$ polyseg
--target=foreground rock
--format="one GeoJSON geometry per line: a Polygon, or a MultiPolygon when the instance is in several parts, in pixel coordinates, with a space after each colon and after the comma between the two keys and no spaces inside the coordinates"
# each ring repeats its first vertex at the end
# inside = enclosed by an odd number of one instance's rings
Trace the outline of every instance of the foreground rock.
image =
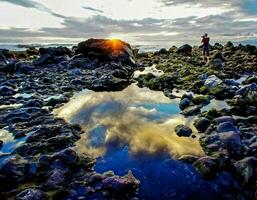
{"type": "Polygon", "coordinates": [[[133,198],[140,182],[130,173],[125,176],[118,176],[112,174],[108,176],[94,172],[95,159],[85,154],[78,154],[72,148],[83,132],[79,125],[71,125],[64,121],[53,116],[52,111],[70,100],[74,93],[87,88],[99,91],[107,91],[120,90],[126,87],[131,83],[133,73],[137,68],[131,48],[127,43],[120,41],[115,41],[115,45],[108,46],[110,40],[90,40],[79,45],[78,49],[74,51],[65,47],[42,48],[25,52],[21,61],[21,54],[16,52],[12,54],[8,51],[0,52],[0,59],[4,61],[0,63],[0,105],[0,128],[14,136],[14,148],[8,148],[9,143],[0,141],[0,147],[9,151],[0,155],[0,199],[36,199],[73,199],[88,198],[93,200],[96,196],[100,199],[125,198],[133,198]]]}

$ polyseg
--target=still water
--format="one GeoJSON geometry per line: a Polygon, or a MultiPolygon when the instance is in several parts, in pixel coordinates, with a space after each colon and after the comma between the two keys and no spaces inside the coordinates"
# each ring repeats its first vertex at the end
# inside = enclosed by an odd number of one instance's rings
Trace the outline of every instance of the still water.
{"type": "MultiPolygon", "coordinates": [[[[230,193],[229,188],[234,179],[225,173],[219,175],[214,181],[205,181],[201,177],[190,164],[183,163],[176,159],[182,155],[188,155],[205,156],[199,144],[197,132],[192,124],[194,117],[186,118],[179,114],[181,111],[178,106],[179,99],[172,100],[164,96],[162,92],[152,91],[146,88],[140,88],[133,84],[122,91],[116,92],[96,92],[85,90],[77,94],[66,104],[62,107],[54,111],[55,115],[63,118],[69,122],[75,124],[80,124],[85,132],[77,143],[75,148],[78,153],[88,153],[95,157],[97,161],[95,168],[96,172],[104,172],[110,170],[114,171],[117,175],[125,175],[130,170],[141,183],[138,196],[141,199],[205,199],[211,196],[218,199],[223,192],[230,193]],[[177,124],[184,124],[190,126],[197,138],[176,137],[174,129],[177,124]]],[[[224,107],[224,102],[213,101],[205,109],[224,107]]]]}

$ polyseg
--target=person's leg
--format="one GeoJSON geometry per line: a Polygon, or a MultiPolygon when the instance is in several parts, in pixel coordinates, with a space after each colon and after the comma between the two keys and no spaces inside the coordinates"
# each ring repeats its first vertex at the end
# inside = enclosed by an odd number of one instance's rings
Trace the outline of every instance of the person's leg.
{"type": "Polygon", "coordinates": [[[211,61],[210,60],[210,53],[209,48],[208,46],[206,50],[207,58],[207,62],[211,61]]]}
{"type": "Polygon", "coordinates": [[[205,58],[206,50],[204,46],[203,49],[202,56],[203,62],[205,62],[205,58]]]}

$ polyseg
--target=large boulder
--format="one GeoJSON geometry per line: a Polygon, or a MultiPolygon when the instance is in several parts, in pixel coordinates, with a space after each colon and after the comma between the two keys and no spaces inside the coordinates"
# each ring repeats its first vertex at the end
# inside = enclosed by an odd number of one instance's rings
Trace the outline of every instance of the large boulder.
{"type": "Polygon", "coordinates": [[[177,53],[180,54],[185,55],[189,55],[189,57],[192,53],[192,46],[191,46],[187,44],[183,45],[182,46],[178,48],[177,53]]]}
{"type": "Polygon", "coordinates": [[[237,173],[242,183],[245,185],[256,180],[257,176],[257,159],[254,157],[248,157],[246,158],[245,158],[236,162],[234,165],[237,173]]]}
{"type": "Polygon", "coordinates": [[[77,53],[81,53],[86,56],[100,58],[110,60],[115,60],[132,64],[131,63],[135,64],[135,62],[132,48],[129,44],[121,40],[115,39],[89,39],[78,44],[77,53]]]}

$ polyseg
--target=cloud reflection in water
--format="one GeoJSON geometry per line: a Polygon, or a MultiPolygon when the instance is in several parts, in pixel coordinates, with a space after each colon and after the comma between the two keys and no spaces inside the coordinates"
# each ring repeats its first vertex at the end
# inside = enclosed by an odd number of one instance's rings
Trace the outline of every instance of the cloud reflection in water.
{"type": "Polygon", "coordinates": [[[197,132],[192,124],[192,118],[185,118],[179,114],[180,110],[178,107],[178,100],[171,100],[164,96],[162,92],[152,91],[146,88],[139,88],[134,84],[122,91],[118,92],[95,92],[86,90],[78,94],[69,102],[59,109],[55,110],[55,114],[74,124],[80,124],[86,132],[78,142],[76,147],[78,152],[85,152],[97,157],[104,155],[109,148],[128,146],[129,150],[132,155],[139,153],[145,153],[156,154],[162,152],[169,153],[171,156],[176,157],[185,154],[204,155],[197,139],[180,137],[177,136],[174,131],[175,126],[179,124],[185,124],[191,127],[194,132],[197,132]]]}

